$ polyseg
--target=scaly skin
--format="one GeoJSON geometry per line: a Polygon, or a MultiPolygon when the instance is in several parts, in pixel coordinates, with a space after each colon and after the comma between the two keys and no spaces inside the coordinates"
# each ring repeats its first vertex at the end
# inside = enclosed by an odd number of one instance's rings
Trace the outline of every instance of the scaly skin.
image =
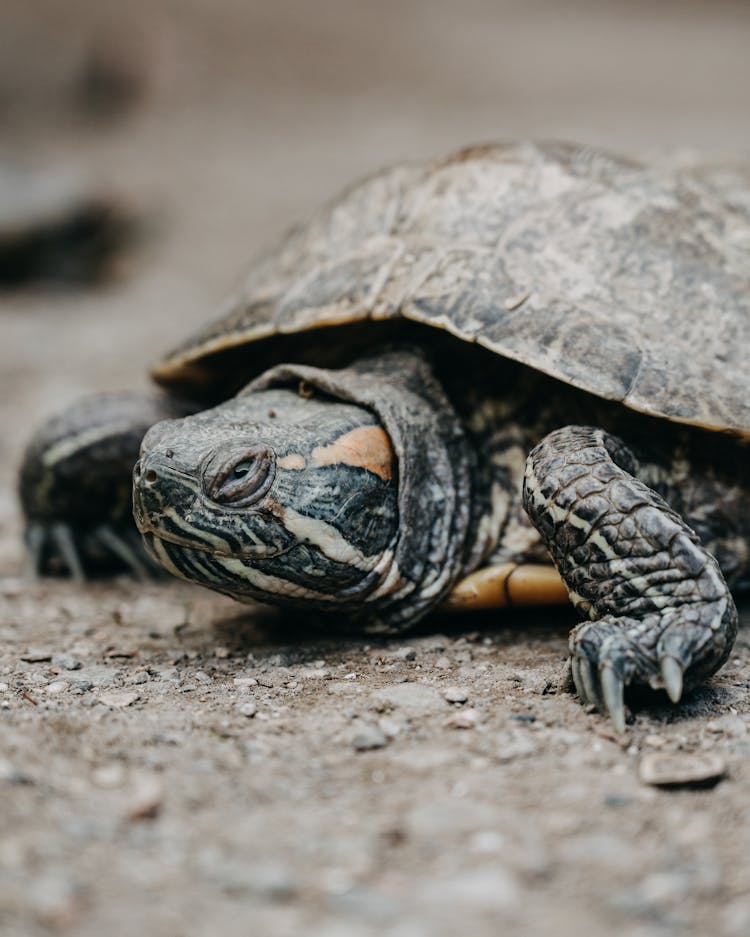
{"type": "Polygon", "coordinates": [[[620,440],[598,429],[570,426],[551,433],[529,454],[523,488],[523,505],[548,548],[576,608],[591,620],[572,630],[570,641],[572,673],[580,698],[609,712],[617,729],[625,729],[623,688],[632,681],[666,689],[673,702],[680,700],[684,686],[692,687],[717,670],[727,659],[737,632],[737,611],[717,562],[701,545],[696,534],[659,495],[634,476],[639,469],[635,458],[620,440]]]}

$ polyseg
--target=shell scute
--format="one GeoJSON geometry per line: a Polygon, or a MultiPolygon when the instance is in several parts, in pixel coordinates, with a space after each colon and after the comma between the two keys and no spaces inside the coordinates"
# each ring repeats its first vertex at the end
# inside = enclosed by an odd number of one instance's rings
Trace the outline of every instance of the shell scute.
{"type": "Polygon", "coordinates": [[[192,379],[208,356],[268,337],[372,319],[406,319],[446,331],[590,392],[656,416],[750,435],[750,382],[747,365],[750,348],[750,172],[745,166],[647,165],[591,148],[554,143],[490,145],[468,148],[441,160],[400,165],[370,177],[325,207],[254,265],[240,293],[225,307],[224,314],[156,365],[155,378],[166,384],[192,379]]]}

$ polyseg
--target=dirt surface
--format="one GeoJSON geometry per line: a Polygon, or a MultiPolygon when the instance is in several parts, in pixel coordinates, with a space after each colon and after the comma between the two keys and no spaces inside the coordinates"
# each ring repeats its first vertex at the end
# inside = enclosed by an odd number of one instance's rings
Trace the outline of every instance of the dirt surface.
{"type": "Polygon", "coordinates": [[[428,621],[417,633],[378,643],[313,634],[308,622],[240,605],[182,585],[29,583],[22,579],[21,524],[14,490],[16,466],[33,424],[85,391],[145,385],[145,364],[204,317],[239,280],[248,257],[345,182],[388,161],[490,138],[532,136],[577,138],[637,153],[684,145],[722,152],[749,149],[750,17],[746,4],[448,3],[240,3],[95,4],[5,1],[0,16],[0,122],[4,156],[79,169],[141,213],[145,235],[110,285],[86,292],[25,291],[0,296],[0,818],[0,929],[4,935],[305,935],[335,937],[521,933],[656,935],[711,934],[742,937],[750,931],[750,615],[725,670],[676,710],[659,698],[638,701],[626,738],[615,737],[606,721],[586,711],[561,685],[570,617],[566,611],[428,621]],[[662,789],[641,781],[644,760],[667,751],[679,757],[676,769],[694,766],[694,756],[720,755],[727,770],[713,787],[662,789]]]}

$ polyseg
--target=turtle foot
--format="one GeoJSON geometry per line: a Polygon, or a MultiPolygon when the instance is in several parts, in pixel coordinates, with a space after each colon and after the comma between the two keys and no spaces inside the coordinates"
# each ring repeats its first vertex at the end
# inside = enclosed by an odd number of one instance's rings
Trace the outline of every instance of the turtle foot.
{"type": "Polygon", "coordinates": [[[27,551],[27,574],[31,579],[47,575],[58,575],[67,576],[79,582],[104,575],[123,572],[143,581],[161,576],[161,570],[147,554],[140,538],[134,528],[103,524],[91,529],[80,530],[62,521],[49,523],[33,522],[28,525],[25,536],[27,551]]]}
{"type": "Polygon", "coordinates": [[[132,519],[132,468],[138,457],[140,442],[147,430],[158,421],[182,415],[195,407],[159,394],[123,392],[94,395],[77,401],[39,426],[26,449],[19,474],[19,494],[26,521],[26,542],[29,555],[28,566],[33,576],[66,575],[79,580],[126,571],[141,579],[155,574],[155,563],[148,557],[132,519]]]}
{"type": "Polygon", "coordinates": [[[639,685],[665,690],[672,701],[678,702],[684,692],[715,672],[728,657],[737,632],[737,611],[716,559],[702,546],[694,530],[655,492],[636,477],[638,462],[621,441],[599,430],[582,427],[568,427],[548,435],[530,455],[527,465],[523,504],[544,540],[578,611],[589,618],[570,633],[571,673],[581,700],[610,716],[617,731],[623,731],[626,723],[624,698],[626,687],[639,685]]]}
{"type": "Polygon", "coordinates": [[[571,631],[569,643],[572,678],[582,703],[595,705],[602,714],[609,716],[618,731],[624,731],[626,722],[624,696],[627,687],[640,685],[665,690],[672,703],[678,703],[685,690],[697,685],[720,664],[726,654],[729,635],[733,636],[736,625],[736,614],[733,603],[711,602],[691,605],[638,619],[606,617],[597,621],[584,622],[571,631]]]}

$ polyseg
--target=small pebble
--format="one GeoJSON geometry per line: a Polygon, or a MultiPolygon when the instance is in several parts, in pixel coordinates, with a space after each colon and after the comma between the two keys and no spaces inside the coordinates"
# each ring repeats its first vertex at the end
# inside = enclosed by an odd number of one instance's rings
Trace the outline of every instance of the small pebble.
{"type": "Polygon", "coordinates": [[[149,673],[145,670],[140,670],[133,673],[127,678],[127,682],[132,685],[141,685],[147,683],[149,680],[149,673]]]}
{"type": "Polygon", "coordinates": [[[88,692],[93,689],[94,685],[91,681],[86,680],[82,680],[75,683],[72,688],[72,691],[80,694],[88,692]]]}
{"type": "Polygon", "coordinates": [[[131,705],[140,698],[139,694],[133,691],[120,691],[114,690],[101,692],[97,697],[98,701],[107,706],[115,708],[124,708],[131,705]]]}
{"type": "Polygon", "coordinates": [[[110,659],[129,659],[135,657],[137,652],[133,649],[111,648],[105,651],[104,657],[110,659]]]}
{"type": "Polygon", "coordinates": [[[69,687],[69,683],[64,680],[57,680],[48,684],[46,688],[46,692],[51,695],[56,695],[65,691],[69,687]]]}
{"type": "Polygon", "coordinates": [[[415,716],[441,710],[443,706],[443,699],[436,688],[421,683],[404,683],[387,685],[372,693],[373,705],[378,711],[382,712],[392,709],[398,709],[415,716]]]}
{"type": "Polygon", "coordinates": [[[21,655],[20,654],[20,659],[25,662],[34,663],[52,661],[52,652],[42,649],[30,649],[21,655]]]}
{"type": "Polygon", "coordinates": [[[384,732],[375,726],[362,726],[352,739],[352,746],[357,751],[364,751],[382,748],[387,744],[388,740],[384,732]]]}
{"type": "Polygon", "coordinates": [[[67,670],[73,671],[81,669],[83,665],[81,661],[69,654],[61,654],[59,655],[55,655],[52,659],[52,664],[53,666],[67,670]]]}
{"type": "Polygon", "coordinates": [[[456,712],[448,719],[446,724],[451,728],[460,729],[471,729],[475,727],[479,719],[479,712],[475,709],[464,709],[456,712]]]}
{"type": "Polygon", "coordinates": [[[127,818],[132,821],[150,820],[156,818],[161,809],[163,800],[163,787],[157,778],[152,776],[145,776],[138,779],[127,810],[127,818]]]}
{"type": "Polygon", "coordinates": [[[258,681],[253,677],[235,677],[233,680],[233,684],[237,686],[243,687],[258,686],[258,681]]]}
{"type": "Polygon", "coordinates": [[[248,718],[251,718],[255,716],[257,712],[257,705],[253,702],[246,702],[241,705],[238,710],[240,714],[248,718]]]}
{"type": "Polygon", "coordinates": [[[443,692],[443,695],[446,701],[453,703],[466,703],[469,697],[468,692],[463,688],[455,686],[447,687],[443,692]]]}
{"type": "Polygon", "coordinates": [[[722,756],[712,753],[673,753],[651,752],[642,757],[639,766],[639,777],[642,782],[650,785],[663,786],[705,785],[717,782],[727,771],[726,761],[722,756]]]}
{"type": "Polygon", "coordinates": [[[392,651],[390,655],[392,658],[412,661],[416,659],[417,653],[414,647],[410,646],[403,646],[392,651]]]}
{"type": "Polygon", "coordinates": [[[633,797],[623,794],[611,793],[604,796],[604,806],[611,808],[620,808],[629,806],[635,802],[633,797]]]}
{"type": "Polygon", "coordinates": [[[511,720],[521,723],[525,723],[530,724],[536,722],[536,714],[529,712],[523,712],[519,713],[514,713],[510,715],[511,720]]]}

